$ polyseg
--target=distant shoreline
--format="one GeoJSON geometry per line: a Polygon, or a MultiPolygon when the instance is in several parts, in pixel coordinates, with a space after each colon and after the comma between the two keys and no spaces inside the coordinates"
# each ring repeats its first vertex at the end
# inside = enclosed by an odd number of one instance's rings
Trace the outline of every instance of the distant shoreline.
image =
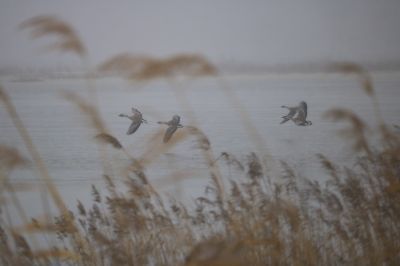
{"type": "MultiPolygon", "coordinates": [[[[310,63],[284,64],[264,65],[240,63],[235,64],[223,63],[215,65],[223,76],[252,75],[256,76],[274,74],[284,75],[293,74],[305,74],[334,73],[330,67],[332,65],[338,63],[344,63],[337,61],[328,61],[324,63],[310,63]]],[[[22,80],[32,81],[38,79],[83,78],[88,74],[79,67],[68,66],[48,67],[18,67],[10,66],[8,67],[0,67],[0,77],[16,77],[22,80]]],[[[368,71],[375,72],[395,72],[400,71],[400,62],[394,61],[393,62],[379,63],[356,63],[368,71]]],[[[94,77],[114,76],[118,76],[118,73],[103,73],[94,73],[94,77]]]]}

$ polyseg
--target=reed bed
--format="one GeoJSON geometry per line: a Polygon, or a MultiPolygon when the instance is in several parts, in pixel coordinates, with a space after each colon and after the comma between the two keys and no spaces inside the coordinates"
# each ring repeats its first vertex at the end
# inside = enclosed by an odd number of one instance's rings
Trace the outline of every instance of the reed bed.
{"type": "MultiPolygon", "coordinates": [[[[347,122],[349,126],[341,132],[352,141],[357,163],[352,169],[334,163],[321,154],[316,155],[330,178],[323,184],[299,175],[286,162],[280,162],[282,171],[276,176],[271,176],[265,165],[263,154],[252,153],[244,160],[238,160],[233,154],[225,153],[214,159],[211,142],[192,119],[193,126],[178,131],[172,140],[164,145],[161,140],[163,132],[156,130],[149,138],[155,145],[149,145],[143,154],[134,157],[109,131],[99,115],[96,105],[88,102],[78,95],[66,93],[65,98],[77,106],[88,118],[95,133],[94,138],[103,148],[108,147],[124,154],[131,162],[121,179],[104,168],[105,193],[93,186],[90,192],[93,200],[91,206],[84,206],[79,200],[75,209],[68,209],[60,195],[40,155],[5,89],[0,87],[0,99],[13,121],[30,153],[30,158],[23,158],[16,149],[2,145],[0,149],[0,261],[2,265],[400,265],[400,135],[383,122],[376,99],[371,76],[357,64],[345,64],[332,65],[331,70],[353,75],[360,79],[362,88],[376,105],[376,114],[381,124],[377,130],[381,140],[380,145],[373,145],[365,133],[367,125],[350,110],[336,109],[325,113],[326,119],[347,122]],[[162,196],[150,183],[146,173],[146,165],[154,162],[156,158],[187,138],[195,138],[210,170],[209,183],[203,195],[190,204],[162,196]],[[56,216],[44,219],[26,217],[23,204],[18,200],[14,185],[7,179],[14,168],[36,165],[37,174],[45,183],[50,196],[42,199],[54,202],[59,212],[56,216]],[[235,168],[235,179],[224,186],[222,179],[226,180],[218,170],[223,163],[235,168]],[[10,207],[17,208],[25,224],[17,228],[7,216],[10,207]],[[36,235],[51,235],[58,240],[45,248],[37,246],[36,235]]],[[[148,57],[133,57],[123,54],[111,58],[96,69],[103,71],[116,71],[127,78],[150,81],[155,78],[164,78],[169,82],[178,75],[188,75],[192,78],[205,75],[218,75],[216,68],[203,57],[194,55],[180,55],[166,59],[156,59],[148,57]]],[[[73,29],[67,24],[55,18],[46,16],[31,19],[21,24],[24,29],[33,29],[34,38],[55,33],[63,43],[52,47],[81,55],[86,54],[86,49],[73,29]]],[[[182,109],[189,109],[186,99],[182,97],[182,109]]],[[[249,132],[249,136],[260,138],[261,134],[249,132]]],[[[178,94],[184,93],[181,88],[176,90],[178,94]]],[[[243,120],[249,119],[247,115],[241,115],[243,120]]]]}

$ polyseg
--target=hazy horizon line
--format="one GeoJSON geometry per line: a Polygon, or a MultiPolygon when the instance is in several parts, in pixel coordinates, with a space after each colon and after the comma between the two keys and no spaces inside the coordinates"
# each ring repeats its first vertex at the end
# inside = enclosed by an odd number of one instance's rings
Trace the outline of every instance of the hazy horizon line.
{"type": "MultiPolygon", "coordinates": [[[[338,63],[354,63],[359,65],[369,71],[400,71],[400,60],[396,60],[383,62],[365,62],[363,63],[347,61],[327,61],[321,62],[285,63],[268,64],[241,62],[231,62],[227,61],[214,64],[219,71],[223,74],[241,73],[245,74],[250,73],[281,73],[286,74],[328,72],[332,72],[331,65],[338,63]]],[[[20,75],[29,74],[33,76],[38,75],[63,73],[68,74],[81,74],[87,72],[83,67],[69,64],[58,64],[54,66],[22,66],[12,65],[0,67],[0,76],[13,75],[20,75]]],[[[94,72],[96,72],[94,66],[93,68],[94,72]]]]}

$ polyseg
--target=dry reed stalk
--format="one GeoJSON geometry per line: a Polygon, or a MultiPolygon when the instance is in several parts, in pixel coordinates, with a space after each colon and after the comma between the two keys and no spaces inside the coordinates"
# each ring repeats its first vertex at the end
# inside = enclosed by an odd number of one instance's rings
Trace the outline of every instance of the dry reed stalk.
{"type": "MultiPolygon", "coordinates": [[[[30,161],[23,157],[22,157],[16,149],[1,145],[0,146],[0,193],[1,195],[5,189],[11,194],[13,204],[15,205],[20,216],[24,222],[27,222],[28,220],[23,209],[21,204],[16,196],[15,184],[10,184],[8,180],[8,173],[15,168],[20,167],[26,167],[30,161]]],[[[32,186],[18,186],[18,191],[24,190],[28,190],[32,189],[32,186]]]]}
{"type": "Polygon", "coordinates": [[[136,174],[143,182],[146,186],[148,186],[151,192],[158,196],[159,196],[157,192],[150,182],[148,180],[144,172],[144,168],[141,164],[139,160],[130,155],[127,151],[115,137],[109,134],[105,133],[100,133],[95,136],[95,139],[101,142],[101,143],[108,144],[112,145],[115,149],[122,150],[127,157],[131,160],[131,164],[125,169],[125,175],[128,176],[128,173],[132,172],[136,174]]]}
{"type": "MultiPolygon", "coordinates": [[[[65,92],[62,94],[64,98],[77,106],[81,112],[85,114],[89,121],[91,125],[97,132],[102,132],[98,134],[107,134],[108,130],[102,119],[96,106],[91,104],[75,93],[69,92],[65,92]]],[[[104,143],[99,143],[98,147],[101,160],[103,169],[103,173],[109,173],[111,167],[107,158],[107,153],[105,149],[99,144],[105,144],[104,143]]]]}
{"type": "Polygon", "coordinates": [[[15,190],[12,184],[11,184],[7,181],[3,184],[5,191],[6,189],[9,193],[10,194],[12,203],[14,204],[20,217],[24,223],[27,223],[29,220],[23,207],[18,198],[15,190]]]}
{"type": "MultiPolygon", "coordinates": [[[[33,189],[38,187],[38,185],[34,184],[33,184],[30,182],[23,182],[25,181],[19,182],[13,181],[12,184],[14,191],[19,192],[21,192],[32,191],[33,189]]],[[[1,180],[1,176],[0,178],[1,180]]]]}
{"type": "Polygon", "coordinates": [[[365,135],[367,128],[366,124],[356,115],[350,110],[342,109],[333,109],[326,112],[323,116],[326,118],[332,119],[334,121],[348,121],[352,128],[340,130],[340,134],[347,138],[350,137],[355,137],[355,142],[353,146],[355,151],[365,151],[370,157],[372,153],[370,149],[369,144],[365,135]]]}
{"type": "MultiPolygon", "coordinates": [[[[199,124],[198,123],[196,117],[192,108],[189,103],[186,92],[180,85],[171,78],[167,79],[171,83],[171,87],[179,103],[189,119],[189,124],[194,125],[187,127],[190,133],[196,136],[199,144],[200,150],[206,160],[208,167],[210,170],[210,174],[212,178],[215,178],[216,185],[223,200],[225,194],[224,185],[222,178],[222,175],[219,169],[218,165],[214,164],[215,158],[211,147],[210,142],[205,134],[195,126],[199,124]]],[[[203,74],[208,75],[214,73],[215,69],[211,64],[207,63],[205,70],[210,68],[212,72],[206,71],[203,74]]]]}
{"type": "Polygon", "coordinates": [[[211,240],[204,241],[198,244],[191,250],[190,254],[186,257],[185,262],[185,266],[198,266],[202,265],[219,266],[229,266],[227,265],[237,266],[244,265],[245,263],[240,255],[243,248],[242,242],[234,241],[213,239],[209,239],[211,240]]]}
{"type": "Polygon", "coordinates": [[[134,73],[141,72],[143,68],[150,64],[155,60],[151,57],[141,55],[137,56],[127,53],[121,53],[110,58],[105,61],[97,67],[97,71],[101,73],[108,73],[117,74],[127,79],[131,78],[133,72],[134,73]]]}
{"type": "MultiPolygon", "coordinates": [[[[31,37],[34,39],[49,36],[57,37],[56,42],[46,47],[44,51],[50,51],[69,52],[77,55],[81,58],[83,66],[86,72],[85,79],[87,81],[88,97],[94,101],[93,109],[97,112],[98,100],[97,92],[94,79],[94,74],[90,69],[89,56],[88,58],[87,50],[76,31],[67,23],[54,16],[46,15],[40,15],[24,21],[18,27],[23,30],[30,30],[31,37]]],[[[107,156],[106,151],[99,146],[100,155],[102,159],[104,170],[108,169],[107,162],[107,156]]]]}
{"type": "Polygon", "coordinates": [[[111,135],[106,133],[100,133],[95,136],[95,139],[103,143],[112,145],[114,148],[118,149],[122,149],[123,147],[117,139],[111,135]]]}
{"type": "MultiPolygon", "coordinates": [[[[116,72],[120,74],[125,78],[143,81],[147,81],[159,78],[164,78],[172,84],[172,88],[179,103],[189,119],[189,124],[197,125],[194,113],[189,103],[185,92],[173,79],[179,75],[193,77],[216,75],[217,70],[207,59],[202,56],[193,54],[178,54],[165,59],[157,59],[145,56],[134,56],[126,53],[115,56],[107,60],[96,68],[100,71],[107,71],[116,72]]],[[[205,158],[209,164],[212,176],[216,178],[218,186],[223,195],[223,184],[218,166],[211,163],[215,161],[212,151],[205,151],[201,149],[205,158]]]]}
{"type": "Polygon", "coordinates": [[[344,62],[340,63],[330,64],[329,68],[340,73],[347,74],[353,74],[359,77],[361,86],[366,94],[372,97],[376,94],[375,93],[372,83],[372,79],[370,74],[360,65],[355,63],[348,62],[344,62]]]}
{"type": "MultiPolygon", "coordinates": [[[[55,204],[61,213],[65,214],[69,212],[57,189],[53,183],[50,175],[47,168],[42,159],[27,130],[19,116],[14,105],[4,89],[0,85],[0,99],[3,103],[8,113],[19,133],[32,158],[33,161],[37,167],[39,173],[39,177],[41,177],[45,184],[55,204]]],[[[79,246],[84,247],[86,242],[81,236],[76,229],[73,235],[73,242],[79,246]]],[[[50,208],[46,199],[42,197],[44,206],[48,206],[47,207],[48,214],[50,212],[50,208]]],[[[70,220],[71,226],[75,227],[74,222],[70,220]]]]}
{"type": "Polygon", "coordinates": [[[110,72],[120,74],[121,76],[130,80],[134,80],[147,81],[159,78],[171,78],[179,75],[192,77],[196,77],[208,75],[214,75],[216,71],[215,67],[209,63],[207,59],[199,55],[193,54],[179,54],[163,59],[157,59],[152,57],[140,55],[136,56],[128,53],[123,53],[114,56],[99,65],[97,69],[101,72],[110,72]]]}
{"type": "Polygon", "coordinates": [[[29,245],[24,237],[16,232],[12,231],[12,235],[17,251],[17,253],[23,257],[30,258],[28,259],[33,259],[32,252],[32,251],[29,245]]]}
{"type": "MultiPolygon", "coordinates": [[[[321,162],[334,178],[335,190],[324,189],[318,183],[305,180],[304,189],[298,190],[293,171],[286,172],[298,200],[288,201],[282,193],[282,187],[278,185],[267,194],[258,180],[264,175],[260,160],[254,154],[249,156],[246,180],[242,184],[232,183],[232,189],[226,200],[226,208],[218,205],[218,189],[210,188],[216,197],[208,196],[199,198],[195,209],[191,213],[184,207],[173,208],[177,218],[183,218],[186,225],[184,229],[174,222],[164,207],[152,203],[148,191],[141,191],[141,185],[133,179],[128,180],[128,196],[116,194],[112,180],[108,178],[112,196],[106,199],[111,212],[110,221],[106,222],[108,214],[99,209],[102,199],[97,189],[93,190],[95,205],[87,211],[81,207],[81,223],[94,251],[89,258],[80,252],[81,245],[75,246],[76,253],[67,251],[66,256],[56,252],[43,251],[33,252],[23,237],[16,233],[12,234],[21,263],[27,260],[77,257],[76,262],[91,264],[145,264],[176,265],[184,254],[189,254],[186,261],[187,265],[222,265],[247,264],[258,265],[273,264],[319,265],[332,264],[377,265],[397,265],[400,259],[398,225],[400,209],[396,183],[390,182],[399,176],[396,171],[400,155],[399,142],[394,138],[387,142],[382,153],[376,153],[369,145],[362,120],[347,110],[332,110],[326,115],[332,119],[349,121],[353,127],[345,133],[356,139],[355,148],[367,151],[369,157],[358,172],[348,169],[341,172],[325,158],[320,156],[321,162]],[[396,189],[388,192],[388,183],[396,189]],[[371,182],[363,182],[367,177],[371,182]],[[373,189],[367,186],[378,186],[373,189]]],[[[160,77],[170,79],[180,74],[196,75],[215,74],[216,70],[208,67],[208,61],[203,62],[198,58],[184,55],[162,60],[148,58],[136,59],[136,69],[123,73],[136,79],[149,80],[160,77]]],[[[131,171],[140,171],[157,157],[190,135],[195,135],[202,150],[209,153],[211,146],[205,134],[196,128],[178,130],[168,144],[161,144],[162,130],[152,135],[156,144],[149,147],[138,161],[133,161],[131,171]]],[[[257,147],[264,142],[234,92],[228,87],[226,94],[231,103],[238,108],[243,125],[250,131],[250,135],[257,147]]],[[[92,112],[92,108],[84,103],[80,108],[84,113],[88,113],[95,128],[103,134],[97,139],[127,153],[117,139],[106,133],[105,127],[92,112]]],[[[342,72],[350,72],[360,76],[363,88],[368,95],[375,98],[370,75],[358,66],[349,64],[336,67],[342,72]]],[[[75,228],[71,228],[71,215],[66,212],[55,221],[62,235],[75,234],[75,228]]],[[[117,64],[116,68],[126,69],[132,63],[122,57],[107,65],[105,69],[117,64]]],[[[189,119],[193,115],[185,95],[178,91],[178,97],[182,97],[182,109],[187,110],[189,119]]],[[[12,254],[4,243],[5,238],[0,229],[0,240],[1,254],[12,254]]],[[[54,34],[63,30],[47,29],[43,30],[54,34]]],[[[8,98],[0,87],[0,98],[8,98]]],[[[208,164],[214,164],[215,160],[209,157],[208,164]]],[[[59,46],[60,51],[70,46],[59,46]]],[[[23,128],[22,122],[14,123],[23,128]]],[[[215,184],[217,179],[212,175],[215,184]]],[[[160,198],[158,204],[163,205],[160,198]]]]}
{"type": "Polygon", "coordinates": [[[46,36],[55,36],[58,38],[57,42],[46,47],[46,50],[53,51],[53,50],[63,52],[71,52],[76,54],[82,58],[86,56],[87,52],[85,47],[81,41],[78,35],[72,27],[66,23],[53,16],[41,15],[43,16],[37,16],[30,19],[26,20],[20,24],[19,28],[31,30],[31,38],[35,39],[46,36]]]}
{"type": "MultiPolygon", "coordinates": [[[[53,36],[57,38],[55,43],[51,44],[44,49],[47,51],[69,52],[77,55],[81,58],[84,68],[86,71],[86,77],[88,93],[89,98],[94,101],[93,112],[97,112],[98,100],[97,92],[94,79],[94,73],[90,69],[90,65],[87,50],[77,33],[69,24],[53,16],[45,15],[34,17],[25,21],[20,24],[19,28],[25,30],[30,30],[31,36],[34,39],[49,36],[53,36]]],[[[106,151],[99,146],[99,150],[105,172],[109,168],[107,165],[107,156],[106,151]]]]}
{"type": "Polygon", "coordinates": [[[356,76],[359,80],[361,87],[368,96],[372,99],[375,111],[375,114],[377,118],[379,123],[383,126],[385,124],[380,108],[376,93],[375,91],[371,74],[364,68],[360,65],[355,63],[346,62],[332,64],[327,68],[344,74],[351,74],[356,76]]]}
{"type": "Polygon", "coordinates": [[[17,167],[25,167],[29,164],[29,160],[25,158],[19,153],[17,149],[2,145],[0,145],[0,169],[8,172],[17,167]]]}
{"type": "MultiPolygon", "coordinates": [[[[81,58],[83,66],[86,72],[85,79],[87,81],[88,97],[94,101],[93,111],[97,113],[98,99],[94,78],[94,74],[90,69],[89,56],[88,58],[87,50],[76,31],[67,23],[53,16],[45,15],[37,16],[22,22],[19,26],[20,29],[25,30],[30,30],[31,36],[34,39],[49,36],[57,37],[56,42],[46,47],[45,50],[50,51],[69,52],[77,55],[81,58]]],[[[101,155],[103,164],[105,169],[107,168],[106,162],[108,161],[106,151],[99,147],[99,151],[101,155]]]]}
{"type": "Polygon", "coordinates": [[[56,17],[48,15],[40,15],[42,16],[37,16],[24,21],[18,27],[23,30],[30,30],[31,38],[36,39],[36,38],[52,36],[57,38],[55,43],[45,47],[44,51],[50,51],[69,52],[78,55],[82,61],[82,63],[86,73],[85,77],[87,82],[88,95],[90,99],[94,99],[95,107],[98,106],[98,98],[94,78],[94,74],[90,69],[90,65],[86,47],[84,45],[79,36],[75,31],[72,26],[56,17]]]}
{"type": "MultiPolygon", "coordinates": [[[[4,104],[8,113],[30,153],[34,161],[38,168],[39,174],[46,182],[48,188],[52,188],[53,197],[59,201],[55,204],[60,204],[59,208],[63,211],[63,205],[62,201],[60,197],[56,191],[54,191],[55,187],[51,184],[50,185],[51,180],[46,167],[41,158],[38,152],[31,139],[27,130],[24,126],[21,119],[20,119],[14,106],[4,89],[0,85],[0,98],[4,104]]],[[[50,209],[47,203],[47,199],[42,198],[44,206],[47,206],[47,210],[51,210],[50,209]]]]}
{"type": "MultiPolygon", "coordinates": [[[[128,168],[129,171],[134,171],[138,173],[142,173],[144,169],[143,167],[137,159],[130,155],[127,151],[118,140],[113,136],[109,134],[105,133],[100,133],[95,136],[95,139],[101,142],[101,143],[108,144],[112,145],[115,149],[120,150],[122,150],[127,157],[131,160],[131,163],[128,168]]],[[[146,179],[146,183],[148,183],[147,181],[146,179]]]]}
{"type": "Polygon", "coordinates": [[[91,125],[96,131],[105,133],[108,132],[108,131],[97,109],[92,105],[75,93],[69,92],[65,92],[61,94],[65,99],[76,105],[82,113],[84,113],[89,119],[89,123],[90,121],[91,125]]]}
{"type": "Polygon", "coordinates": [[[193,176],[194,172],[189,170],[180,170],[178,171],[174,171],[168,175],[163,177],[162,179],[157,180],[154,182],[158,188],[161,188],[170,186],[170,185],[175,183],[175,184],[187,179],[193,176]]]}
{"type": "Polygon", "coordinates": [[[4,197],[0,195],[0,206],[8,204],[8,200],[4,197]]]}
{"type": "Polygon", "coordinates": [[[57,226],[51,223],[49,223],[46,221],[39,221],[35,219],[31,218],[33,219],[29,222],[24,224],[24,225],[16,227],[13,228],[13,231],[20,232],[25,232],[30,233],[41,232],[45,233],[46,232],[55,232],[58,230],[57,226]]]}
{"type": "MultiPolygon", "coordinates": [[[[234,110],[237,110],[237,114],[239,115],[241,123],[245,130],[249,133],[250,139],[253,143],[254,147],[258,154],[266,156],[264,161],[263,159],[263,166],[266,171],[270,171],[271,176],[278,176],[279,172],[276,165],[275,166],[275,161],[268,151],[267,145],[265,139],[261,135],[252,121],[250,116],[241,102],[231,87],[221,78],[217,77],[217,80],[221,88],[229,102],[234,110]],[[268,164],[271,167],[267,167],[268,164]]],[[[271,187],[272,184],[269,175],[266,175],[268,183],[271,187]]]]}
{"type": "Polygon", "coordinates": [[[64,262],[68,261],[75,262],[75,263],[79,262],[79,255],[67,250],[63,250],[55,248],[56,249],[44,250],[40,250],[34,251],[31,256],[40,261],[43,260],[55,259],[58,261],[64,261],[64,262]]]}
{"type": "Polygon", "coordinates": [[[210,174],[212,178],[215,178],[215,182],[217,186],[218,191],[222,198],[223,200],[225,193],[224,184],[222,179],[222,175],[220,171],[218,166],[214,163],[216,160],[213,154],[212,148],[210,142],[208,138],[199,128],[192,126],[186,126],[190,133],[196,137],[198,144],[198,146],[204,157],[206,161],[207,165],[207,166],[210,170],[210,174]]]}
{"type": "Polygon", "coordinates": [[[157,157],[166,152],[179,143],[185,139],[190,135],[187,131],[183,130],[179,130],[175,133],[173,138],[169,141],[167,143],[163,143],[162,141],[164,133],[163,129],[158,130],[147,139],[148,147],[138,159],[140,164],[145,167],[153,162],[157,157]]]}
{"type": "Polygon", "coordinates": [[[40,15],[42,16],[37,16],[24,21],[18,27],[23,30],[30,30],[30,34],[32,39],[51,36],[56,37],[56,42],[44,48],[45,51],[50,51],[69,52],[77,55],[81,58],[84,68],[87,72],[86,76],[88,92],[89,92],[89,97],[94,100],[96,107],[98,104],[97,94],[94,83],[93,74],[90,70],[90,65],[87,50],[74,28],[64,21],[56,17],[48,15],[40,15]]]}
{"type": "MultiPolygon", "coordinates": [[[[2,178],[2,174],[0,170],[0,178],[4,179],[4,183],[2,184],[1,191],[1,195],[2,193],[3,188],[4,189],[8,191],[11,197],[11,201],[14,205],[17,211],[17,212],[21,219],[23,223],[27,223],[30,221],[29,220],[24,209],[22,204],[17,196],[16,190],[14,189],[14,185],[9,183],[7,179],[8,178],[2,178]]],[[[37,246],[38,242],[36,238],[36,236],[31,236],[32,244],[37,246]]]]}
{"type": "Polygon", "coordinates": [[[243,165],[233,154],[225,152],[222,152],[220,156],[218,157],[214,163],[220,159],[220,158],[224,159],[227,164],[230,165],[234,165],[239,171],[243,172],[245,169],[243,165]]]}

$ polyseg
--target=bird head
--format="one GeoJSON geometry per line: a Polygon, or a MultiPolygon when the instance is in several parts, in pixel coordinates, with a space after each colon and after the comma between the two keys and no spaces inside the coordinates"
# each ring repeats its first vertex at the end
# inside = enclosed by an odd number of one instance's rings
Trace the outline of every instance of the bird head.
{"type": "Polygon", "coordinates": [[[175,123],[179,123],[180,121],[180,116],[178,115],[174,115],[172,119],[173,122],[175,123]]]}

